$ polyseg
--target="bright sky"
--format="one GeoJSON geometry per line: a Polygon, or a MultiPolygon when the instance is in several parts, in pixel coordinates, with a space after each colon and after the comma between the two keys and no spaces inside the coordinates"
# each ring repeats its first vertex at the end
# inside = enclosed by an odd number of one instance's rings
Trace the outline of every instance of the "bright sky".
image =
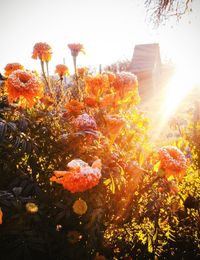
{"type": "Polygon", "coordinates": [[[66,65],[72,68],[72,60],[67,45],[69,43],[80,43],[84,45],[87,55],[80,54],[77,65],[92,66],[104,65],[127,58],[131,60],[135,44],[158,42],[160,45],[162,58],[166,58],[170,59],[174,62],[185,66],[189,69],[194,68],[200,68],[200,1],[194,0],[194,11],[190,17],[186,16],[182,20],[178,25],[174,22],[155,30],[152,25],[147,23],[143,0],[36,0],[0,0],[0,23],[1,29],[0,52],[0,73],[7,63],[18,62],[25,66],[28,69],[40,69],[39,61],[33,60],[31,57],[34,44],[38,42],[46,42],[53,48],[53,56],[50,66],[50,70],[54,71],[55,64],[62,63],[65,56],[66,65]]]}

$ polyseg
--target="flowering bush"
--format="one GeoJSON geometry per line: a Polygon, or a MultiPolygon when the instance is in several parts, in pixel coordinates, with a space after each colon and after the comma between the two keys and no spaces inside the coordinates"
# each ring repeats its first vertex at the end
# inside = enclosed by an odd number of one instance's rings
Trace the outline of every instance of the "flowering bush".
{"type": "Polygon", "coordinates": [[[76,65],[79,52],[83,52],[83,44],[68,44],[74,63],[74,75],[67,75],[67,66],[60,64],[55,69],[60,79],[51,80],[48,74],[48,68],[52,53],[51,47],[45,43],[37,43],[34,47],[33,58],[41,60],[42,78],[22,68],[12,71],[5,81],[5,89],[2,93],[0,107],[0,197],[0,244],[1,256],[5,259],[133,259],[154,259],[158,256],[162,259],[179,258],[194,258],[199,256],[199,172],[197,161],[198,154],[196,145],[193,151],[194,159],[186,160],[186,144],[191,135],[183,138],[181,147],[177,144],[162,147],[152,150],[147,134],[148,121],[137,107],[140,100],[138,93],[138,84],[136,76],[128,72],[113,73],[106,71],[101,74],[93,75],[89,71],[77,69],[76,65]],[[70,85],[65,84],[64,78],[66,74],[71,80],[70,85]]]}

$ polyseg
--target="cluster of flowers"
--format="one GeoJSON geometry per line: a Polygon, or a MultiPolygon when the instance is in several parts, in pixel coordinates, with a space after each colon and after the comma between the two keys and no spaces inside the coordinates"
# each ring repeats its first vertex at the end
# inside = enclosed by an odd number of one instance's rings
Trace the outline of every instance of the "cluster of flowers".
{"type": "Polygon", "coordinates": [[[101,177],[101,160],[98,159],[94,161],[91,167],[85,162],[79,159],[75,159],[70,162],[67,165],[69,169],[68,171],[54,171],[54,176],[50,177],[50,181],[55,182],[59,184],[62,184],[63,188],[73,193],[78,192],[83,192],[87,190],[92,188],[98,184],[101,177]]]}
{"type": "MultiPolygon", "coordinates": [[[[20,102],[22,106],[26,106],[30,107],[34,105],[36,101],[36,98],[41,98],[44,88],[43,84],[39,78],[35,73],[31,73],[30,71],[24,70],[24,67],[19,63],[8,63],[4,69],[5,71],[5,76],[8,77],[5,88],[7,92],[9,101],[11,102],[20,100],[24,102],[20,102]]],[[[34,59],[40,59],[42,66],[44,62],[48,63],[52,57],[52,49],[47,43],[39,42],[34,45],[32,57],[34,59]]],[[[67,66],[63,64],[58,64],[55,69],[55,73],[59,75],[60,79],[62,80],[64,76],[69,74],[69,70],[67,66]]],[[[82,44],[69,44],[68,46],[73,56],[77,56],[79,52],[84,52],[82,44]]],[[[80,68],[76,71],[80,74],[80,77],[82,77],[86,71],[84,68],[80,68]]]]}
{"type": "Polygon", "coordinates": [[[110,72],[106,72],[96,76],[89,75],[85,77],[85,88],[87,95],[84,101],[87,106],[92,107],[106,108],[109,107],[115,108],[119,105],[121,100],[126,99],[130,95],[134,93],[135,99],[135,104],[139,102],[138,85],[137,77],[133,74],[129,72],[122,72],[115,74],[110,72]]]}

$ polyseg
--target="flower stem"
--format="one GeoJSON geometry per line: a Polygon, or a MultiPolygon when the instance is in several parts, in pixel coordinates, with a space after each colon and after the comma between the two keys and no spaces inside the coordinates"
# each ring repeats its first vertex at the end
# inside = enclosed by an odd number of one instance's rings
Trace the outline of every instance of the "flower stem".
{"type": "Polygon", "coordinates": [[[73,55],[73,59],[74,69],[75,77],[77,75],[76,62],[76,57],[77,56],[73,55]]]}
{"type": "Polygon", "coordinates": [[[64,90],[63,79],[62,76],[60,80],[61,80],[60,88],[61,98],[61,103],[63,103],[65,97],[64,94],[64,90]]]}
{"type": "Polygon", "coordinates": [[[80,93],[79,87],[79,83],[77,73],[76,58],[78,57],[75,55],[73,55],[73,59],[74,69],[75,80],[78,93],[78,97],[80,93]]]}
{"type": "Polygon", "coordinates": [[[42,72],[45,82],[47,86],[47,92],[50,92],[49,84],[47,79],[46,76],[44,69],[44,63],[41,59],[41,64],[42,72]]]}
{"type": "Polygon", "coordinates": [[[52,93],[51,83],[50,82],[49,69],[49,64],[47,60],[46,62],[47,75],[47,79],[50,93],[52,93]]]}

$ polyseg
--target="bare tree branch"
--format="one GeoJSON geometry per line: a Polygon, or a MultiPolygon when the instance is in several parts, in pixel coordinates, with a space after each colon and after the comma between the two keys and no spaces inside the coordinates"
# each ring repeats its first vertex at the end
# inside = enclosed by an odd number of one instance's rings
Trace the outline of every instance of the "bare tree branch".
{"type": "Polygon", "coordinates": [[[194,0],[145,0],[145,6],[147,10],[147,13],[150,18],[150,21],[154,23],[155,26],[159,26],[162,23],[166,21],[169,17],[173,16],[177,18],[178,21],[186,12],[191,11],[191,5],[194,0]]]}

